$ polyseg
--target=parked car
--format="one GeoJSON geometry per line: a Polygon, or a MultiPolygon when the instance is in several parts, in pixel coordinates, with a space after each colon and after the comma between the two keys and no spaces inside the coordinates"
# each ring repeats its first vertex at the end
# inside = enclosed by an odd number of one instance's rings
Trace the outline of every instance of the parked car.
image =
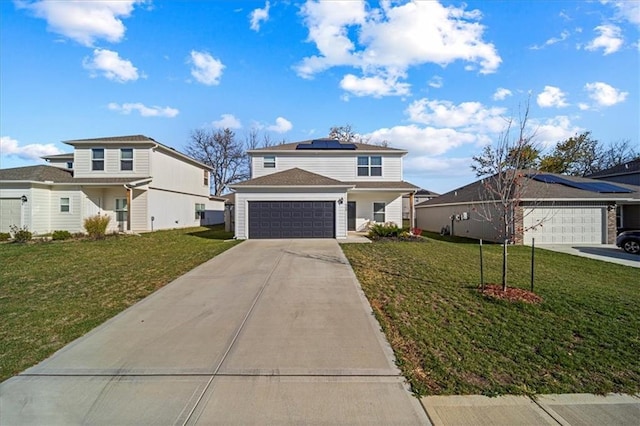
{"type": "Polygon", "coordinates": [[[630,231],[625,231],[619,234],[616,239],[616,245],[624,250],[625,252],[633,254],[640,254],[640,230],[634,230],[630,231]]]}

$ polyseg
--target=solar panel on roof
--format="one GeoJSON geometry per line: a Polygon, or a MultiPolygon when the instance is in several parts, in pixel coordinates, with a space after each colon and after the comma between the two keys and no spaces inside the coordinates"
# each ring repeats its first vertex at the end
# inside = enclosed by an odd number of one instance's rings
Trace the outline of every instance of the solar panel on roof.
{"type": "Polygon", "coordinates": [[[296,150],[308,150],[306,149],[315,150],[356,150],[356,144],[345,144],[341,143],[337,140],[323,139],[325,140],[313,140],[309,143],[301,143],[296,146],[296,150]]]}
{"type": "Polygon", "coordinates": [[[526,175],[531,179],[545,183],[558,183],[570,187],[587,191],[601,193],[631,193],[632,191],[622,187],[608,183],[602,182],[575,182],[558,176],[547,174],[538,174],[534,175],[526,175]]]}

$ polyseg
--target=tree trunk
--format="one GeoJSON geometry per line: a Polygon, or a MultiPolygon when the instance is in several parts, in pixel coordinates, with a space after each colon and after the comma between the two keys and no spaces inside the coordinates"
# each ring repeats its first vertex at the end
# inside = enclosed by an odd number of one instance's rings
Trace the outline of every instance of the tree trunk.
{"type": "Polygon", "coordinates": [[[506,239],[505,239],[503,245],[503,255],[502,276],[502,291],[506,291],[507,287],[507,244],[508,240],[506,239]]]}

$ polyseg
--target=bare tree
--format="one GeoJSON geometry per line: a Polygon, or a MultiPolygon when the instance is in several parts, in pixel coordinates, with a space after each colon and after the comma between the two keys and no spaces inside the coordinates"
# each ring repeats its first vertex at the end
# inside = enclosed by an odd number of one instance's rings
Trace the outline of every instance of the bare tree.
{"type": "Polygon", "coordinates": [[[226,128],[222,130],[195,129],[191,132],[190,140],[186,147],[186,153],[193,158],[211,167],[211,190],[217,196],[222,195],[230,184],[247,179],[249,175],[249,164],[243,143],[236,138],[234,132],[226,128]]]}
{"type": "Polygon", "coordinates": [[[611,144],[608,149],[603,149],[600,156],[600,162],[598,166],[598,170],[604,170],[640,158],[640,153],[631,143],[629,139],[620,140],[611,144]]]}
{"type": "Polygon", "coordinates": [[[472,157],[474,162],[471,167],[478,177],[483,177],[479,197],[482,202],[476,210],[481,219],[493,225],[499,238],[503,243],[502,287],[503,291],[507,289],[507,247],[509,242],[514,240],[514,235],[517,231],[516,227],[524,220],[519,210],[529,179],[527,175],[535,174],[535,170],[526,170],[531,164],[532,153],[537,152],[534,142],[535,132],[529,131],[527,123],[529,116],[529,101],[521,112],[517,125],[514,130],[514,120],[510,118],[506,120],[505,130],[500,135],[495,145],[485,146],[481,155],[472,157]]]}

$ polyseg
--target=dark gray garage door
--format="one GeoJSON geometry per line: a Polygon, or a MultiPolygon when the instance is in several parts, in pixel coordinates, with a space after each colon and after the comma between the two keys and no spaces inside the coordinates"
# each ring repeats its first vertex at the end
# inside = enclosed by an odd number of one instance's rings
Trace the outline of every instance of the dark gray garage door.
{"type": "Polygon", "coordinates": [[[249,201],[249,238],[335,238],[335,210],[333,201],[249,201]]]}

